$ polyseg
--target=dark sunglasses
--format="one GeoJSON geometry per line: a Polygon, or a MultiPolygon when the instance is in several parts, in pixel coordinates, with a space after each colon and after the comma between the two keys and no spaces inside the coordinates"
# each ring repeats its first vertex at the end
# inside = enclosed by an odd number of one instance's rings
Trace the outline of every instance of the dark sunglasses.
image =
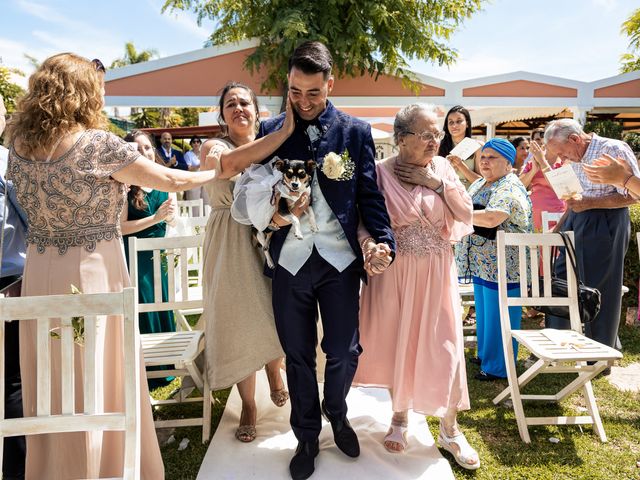
{"type": "Polygon", "coordinates": [[[192,140],[191,143],[202,143],[202,141],[198,139],[194,139],[196,140],[192,140]]]}
{"type": "Polygon", "coordinates": [[[103,63],[98,59],[92,59],[91,62],[97,72],[106,73],[106,69],[103,63]]]}

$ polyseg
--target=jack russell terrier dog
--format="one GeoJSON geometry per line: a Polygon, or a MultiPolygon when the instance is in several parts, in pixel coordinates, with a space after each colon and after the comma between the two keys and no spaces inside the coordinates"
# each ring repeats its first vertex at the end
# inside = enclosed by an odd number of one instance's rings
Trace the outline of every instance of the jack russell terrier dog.
{"type": "MultiPolygon", "coordinates": [[[[280,215],[291,223],[296,238],[300,240],[304,238],[302,232],[299,218],[291,212],[294,204],[304,192],[307,194],[309,199],[311,194],[311,181],[313,173],[316,167],[316,162],[312,160],[305,161],[301,160],[296,160],[278,159],[274,164],[274,168],[280,171],[283,175],[282,182],[276,186],[276,192],[280,194],[280,198],[277,210],[280,215]]],[[[262,246],[268,266],[274,269],[274,264],[268,251],[270,238],[270,234],[266,234],[263,232],[258,232],[257,237],[259,242],[262,246]]],[[[315,232],[319,231],[312,207],[310,204],[305,213],[308,217],[311,231],[315,232]]]]}

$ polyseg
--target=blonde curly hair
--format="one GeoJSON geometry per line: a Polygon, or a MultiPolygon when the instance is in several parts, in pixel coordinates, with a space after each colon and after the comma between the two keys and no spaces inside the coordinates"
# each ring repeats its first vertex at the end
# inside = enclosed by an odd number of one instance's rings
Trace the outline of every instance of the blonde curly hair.
{"type": "Polygon", "coordinates": [[[104,105],[103,94],[103,79],[94,62],[72,53],[61,53],[48,58],[41,65],[30,77],[27,93],[19,99],[6,131],[8,142],[14,144],[19,143],[20,154],[30,155],[53,146],[57,140],[78,128],[85,129],[95,128],[100,129],[106,127],[106,119],[102,111],[104,105]]]}

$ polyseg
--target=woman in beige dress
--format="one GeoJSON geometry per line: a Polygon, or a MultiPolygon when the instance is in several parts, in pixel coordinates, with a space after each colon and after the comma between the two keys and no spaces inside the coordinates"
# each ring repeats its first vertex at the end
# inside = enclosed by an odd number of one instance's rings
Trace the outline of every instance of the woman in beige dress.
{"type": "Polygon", "coordinates": [[[279,134],[283,142],[293,130],[293,117],[290,111],[282,130],[255,141],[259,115],[259,110],[255,94],[246,86],[236,83],[228,83],[220,94],[220,121],[226,131],[225,138],[208,140],[203,146],[201,169],[218,171],[217,179],[205,187],[212,209],[206,229],[204,249],[204,309],[202,317],[205,327],[206,354],[209,382],[213,390],[224,389],[237,383],[242,402],[242,411],[235,437],[242,442],[254,441],[256,434],[255,372],[265,365],[273,403],[281,408],[289,398],[279,371],[283,354],[276,332],[271,303],[271,282],[263,273],[264,259],[256,243],[251,227],[237,223],[231,216],[230,210],[236,178],[245,168],[268,157],[275,149],[263,151],[261,155],[246,154],[247,148],[279,134]]]}
{"type": "MultiPolygon", "coordinates": [[[[22,290],[22,296],[70,293],[71,285],[75,285],[84,293],[118,292],[130,284],[121,241],[120,216],[126,197],[124,184],[134,184],[170,192],[181,191],[204,185],[215,177],[215,172],[187,172],[165,168],[142,157],[137,150],[118,137],[105,131],[103,77],[104,67],[100,61],[90,61],[74,54],[64,53],[47,58],[30,78],[28,92],[19,102],[7,131],[7,137],[11,145],[7,177],[14,182],[18,198],[28,217],[28,245],[22,290]]],[[[122,432],[76,433],[27,436],[26,478],[59,480],[122,476],[124,437],[122,432]]],[[[103,357],[98,363],[104,367],[97,375],[103,379],[101,397],[104,411],[122,411],[124,401],[122,344],[123,324],[109,321],[98,341],[103,357]]],[[[140,383],[141,415],[141,477],[146,480],[163,480],[164,469],[153,422],[147,383],[140,383]]],[[[36,406],[35,326],[24,323],[20,330],[20,345],[24,416],[33,416],[36,406]]],[[[56,339],[52,339],[52,412],[60,412],[59,351],[56,339]]],[[[83,411],[83,388],[76,388],[76,410],[83,411]]],[[[76,379],[83,378],[81,355],[76,355],[76,379]]]]}

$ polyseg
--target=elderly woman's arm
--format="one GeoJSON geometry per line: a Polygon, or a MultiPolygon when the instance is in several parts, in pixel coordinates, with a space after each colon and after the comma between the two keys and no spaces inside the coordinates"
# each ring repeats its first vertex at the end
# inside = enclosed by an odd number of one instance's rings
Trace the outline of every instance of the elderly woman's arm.
{"type": "Polygon", "coordinates": [[[485,210],[475,210],[473,213],[473,224],[478,226],[491,228],[496,227],[505,221],[509,216],[509,214],[501,211],[485,210]]]}

